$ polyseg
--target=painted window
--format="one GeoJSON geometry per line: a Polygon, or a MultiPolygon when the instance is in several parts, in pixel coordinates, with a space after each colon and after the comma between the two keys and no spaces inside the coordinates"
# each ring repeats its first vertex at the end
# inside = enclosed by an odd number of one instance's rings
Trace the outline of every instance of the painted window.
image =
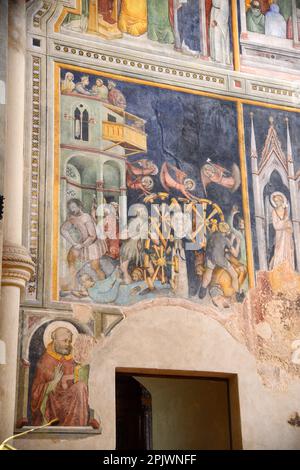
{"type": "Polygon", "coordinates": [[[83,108],[83,105],[80,105],[75,108],[74,115],[74,139],[78,140],[87,141],[89,140],[89,115],[88,110],[83,108]]]}

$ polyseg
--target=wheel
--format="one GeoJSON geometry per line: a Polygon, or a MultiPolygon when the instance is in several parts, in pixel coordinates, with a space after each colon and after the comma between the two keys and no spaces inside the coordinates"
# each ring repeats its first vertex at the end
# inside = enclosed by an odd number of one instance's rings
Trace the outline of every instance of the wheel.
{"type": "Polygon", "coordinates": [[[148,235],[149,237],[144,244],[144,258],[143,263],[144,279],[148,285],[149,289],[153,290],[155,281],[159,280],[162,284],[169,283],[172,288],[174,281],[174,276],[179,270],[179,261],[176,253],[174,231],[170,209],[177,206],[182,209],[183,202],[185,205],[185,214],[191,214],[191,229],[192,233],[187,238],[194,242],[200,237],[200,248],[205,248],[207,243],[207,238],[210,233],[216,231],[219,223],[224,221],[224,216],[222,210],[218,205],[207,199],[201,198],[196,198],[192,201],[184,198],[172,198],[166,193],[153,194],[145,197],[144,202],[156,202],[152,207],[152,212],[148,222],[152,225],[148,235]]]}

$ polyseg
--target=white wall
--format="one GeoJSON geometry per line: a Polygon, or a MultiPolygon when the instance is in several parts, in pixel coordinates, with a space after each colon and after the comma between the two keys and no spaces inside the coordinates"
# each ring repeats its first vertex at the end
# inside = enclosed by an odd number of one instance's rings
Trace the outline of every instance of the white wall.
{"type": "Polygon", "coordinates": [[[50,449],[115,449],[115,371],[117,367],[170,369],[177,370],[212,371],[238,374],[242,427],[243,449],[300,449],[300,428],[294,428],[286,422],[290,414],[299,409],[300,399],[300,380],[295,381],[286,391],[271,391],[262,385],[256,366],[255,359],[246,348],[237,341],[216,321],[200,313],[174,306],[148,308],[130,315],[115,328],[110,335],[99,342],[91,365],[90,386],[90,405],[101,415],[103,431],[102,435],[86,437],[79,436],[66,438],[61,436],[37,439],[33,435],[25,440],[16,442],[18,448],[50,449]]]}

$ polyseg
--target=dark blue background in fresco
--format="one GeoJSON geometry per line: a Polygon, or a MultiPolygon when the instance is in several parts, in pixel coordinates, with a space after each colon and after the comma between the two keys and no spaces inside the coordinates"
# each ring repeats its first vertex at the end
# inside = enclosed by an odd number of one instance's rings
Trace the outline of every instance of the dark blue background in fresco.
{"type": "MultiPolygon", "coordinates": [[[[270,124],[268,119],[273,116],[274,122],[274,126],[277,132],[284,153],[286,156],[287,144],[287,129],[285,119],[287,116],[289,120],[289,126],[295,169],[296,173],[300,168],[300,142],[299,133],[296,132],[300,125],[300,114],[256,106],[244,105],[245,140],[246,148],[246,155],[248,171],[248,184],[250,204],[251,224],[252,230],[253,250],[255,261],[255,266],[257,270],[259,266],[258,261],[258,253],[257,246],[258,242],[255,229],[254,206],[253,189],[251,173],[251,161],[250,157],[251,149],[251,127],[250,112],[254,112],[254,125],[257,150],[259,159],[261,158],[262,152],[270,124]]],[[[274,185],[269,189],[272,191],[283,191],[289,199],[291,198],[284,187],[274,187],[274,185]]],[[[270,258],[272,254],[270,248],[268,253],[270,258]]],[[[270,245],[272,245],[272,236],[270,240],[270,245]]]]}
{"type": "MultiPolygon", "coordinates": [[[[208,158],[230,170],[234,162],[239,165],[236,107],[234,102],[213,99],[201,96],[148,86],[114,80],[117,84],[117,88],[125,95],[127,102],[127,111],[138,116],[146,121],[146,129],[148,150],[146,156],[157,164],[159,169],[164,161],[176,166],[187,173],[196,183],[196,190],[192,193],[200,197],[205,196],[200,177],[200,168],[208,158]]],[[[209,186],[208,195],[212,200],[220,205],[227,216],[233,204],[238,204],[241,208],[241,192],[239,188],[233,195],[228,189],[213,184],[209,186]]],[[[129,192],[128,203],[137,202],[137,191],[129,192]]],[[[153,191],[163,190],[157,174],[153,191]]],[[[73,72],[76,84],[84,73],[73,72]]],[[[90,89],[98,76],[90,73],[90,89]]],[[[144,156],[140,154],[129,158],[130,161],[135,161],[144,156]]],[[[67,70],[62,70],[61,78],[63,79],[67,70]]],[[[106,77],[101,77],[106,85],[108,81],[106,77]]]]}
{"type": "Polygon", "coordinates": [[[178,10],[178,25],[180,36],[185,43],[191,50],[200,51],[200,24],[199,1],[197,0],[190,0],[185,4],[178,10]]]}

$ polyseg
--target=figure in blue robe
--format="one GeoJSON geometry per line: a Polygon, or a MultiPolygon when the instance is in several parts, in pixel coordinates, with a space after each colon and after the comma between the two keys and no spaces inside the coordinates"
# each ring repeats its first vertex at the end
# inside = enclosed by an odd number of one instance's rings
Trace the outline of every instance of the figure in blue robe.
{"type": "Polygon", "coordinates": [[[119,268],[116,268],[111,275],[104,280],[94,280],[92,276],[86,273],[82,274],[80,277],[80,282],[84,290],[81,291],[81,297],[88,297],[95,303],[114,303],[120,305],[126,305],[138,301],[155,298],[160,292],[169,292],[170,286],[169,284],[163,284],[159,281],[154,281],[154,290],[149,290],[148,286],[145,281],[138,281],[127,284],[123,283],[119,268]]]}
{"type": "Polygon", "coordinates": [[[273,36],[281,38],[286,38],[286,22],[284,18],[280,13],[279,11],[279,7],[277,4],[273,4],[270,6],[270,10],[266,13],[265,18],[265,34],[271,36],[273,36]]]}

